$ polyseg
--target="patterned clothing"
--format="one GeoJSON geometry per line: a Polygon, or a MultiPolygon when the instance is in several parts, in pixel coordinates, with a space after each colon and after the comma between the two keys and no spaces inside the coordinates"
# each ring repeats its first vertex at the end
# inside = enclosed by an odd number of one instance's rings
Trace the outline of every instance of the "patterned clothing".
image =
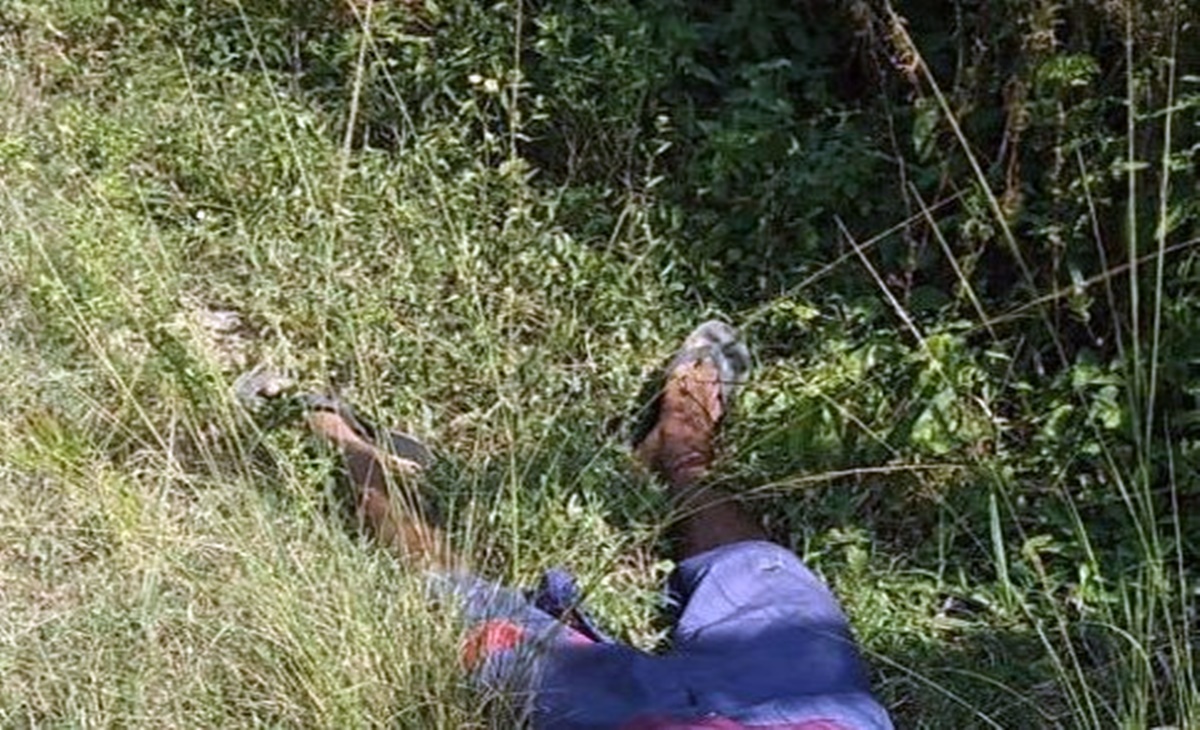
{"type": "Polygon", "coordinates": [[[519,699],[535,728],[573,730],[612,728],[623,730],[732,730],[743,728],[782,730],[871,730],[892,728],[887,714],[870,693],[864,669],[844,615],[832,593],[792,552],[770,542],[750,541],[726,545],[682,561],[669,584],[678,615],[669,652],[651,655],[607,638],[578,610],[573,581],[560,570],[547,575],[539,592],[532,596],[467,576],[443,577],[443,584],[461,599],[467,620],[472,623],[463,646],[463,660],[483,685],[519,699]]]}

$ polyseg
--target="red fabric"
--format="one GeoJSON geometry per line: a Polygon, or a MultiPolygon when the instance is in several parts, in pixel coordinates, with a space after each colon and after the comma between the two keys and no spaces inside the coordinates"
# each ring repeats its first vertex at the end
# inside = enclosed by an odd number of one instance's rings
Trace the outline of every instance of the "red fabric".
{"type": "Polygon", "coordinates": [[[513,649],[527,637],[524,629],[510,621],[502,619],[493,619],[482,623],[472,628],[464,639],[460,654],[462,663],[466,669],[472,670],[494,653],[513,649]]]}

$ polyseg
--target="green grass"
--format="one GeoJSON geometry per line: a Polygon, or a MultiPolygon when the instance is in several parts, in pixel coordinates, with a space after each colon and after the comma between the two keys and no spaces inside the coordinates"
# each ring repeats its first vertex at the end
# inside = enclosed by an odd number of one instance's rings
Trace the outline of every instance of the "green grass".
{"type": "MultiPolygon", "coordinates": [[[[1193,443],[1140,418],[1159,386],[1143,371],[1082,358],[1045,379],[1016,372],[1020,343],[994,334],[980,317],[923,316],[913,301],[891,305],[876,286],[870,240],[835,268],[861,285],[851,294],[816,279],[751,304],[710,294],[712,270],[695,264],[668,202],[655,196],[653,164],[635,185],[550,180],[517,153],[518,114],[540,91],[514,83],[492,98],[464,72],[499,78],[512,63],[494,34],[476,56],[447,54],[436,68],[371,65],[365,81],[394,84],[408,103],[394,146],[364,145],[345,124],[377,125],[377,100],[285,84],[256,16],[229,4],[230,63],[188,44],[176,6],[116,15],[103,3],[16,4],[0,37],[0,481],[0,726],[505,726],[469,687],[457,664],[458,632],[451,615],[426,604],[416,578],[358,534],[344,517],[334,461],[289,424],[267,427],[235,403],[234,379],[260,362],[289,373],[305,388],[335,387],[378,419],[420,433],[440,454],[428,483],[458,545],[488,576],[519,584],[558,564],[576,571],[604,625],[643,648],[655,646],[664,503],[653,484],[633,470],[621,438],[645,377],[698,320],[725,315],[758,345],[758,367],[732,424],[720,479],[752,496],[774,534],[821,572],[846,604],[883,700],[902,727],[1192,727],[1200,715],[1195,663],[1195,526],[1185,519],[1197,488],[1193,443]]],[[[1186,323],[1195,303],[1162,287],[1134,303],[1186,323]]],[[[369,29],[336,50],[352,72],[381,52],[369,29]]],[[[515,17],[449,6],[483,25],[460,33],[513,32],[515,17]]],[[[1134,340],[1154,343],[1152,365],[1171,366],[1172,351],[1137,328],[1134,340]]],[[[1036,310],[1028,328],[1055,327],[1036,310]]]]}

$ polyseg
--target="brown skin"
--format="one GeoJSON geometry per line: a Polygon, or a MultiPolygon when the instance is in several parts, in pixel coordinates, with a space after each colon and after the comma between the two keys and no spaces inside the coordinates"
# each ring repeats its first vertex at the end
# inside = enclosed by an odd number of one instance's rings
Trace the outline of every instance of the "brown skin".
{"type": "Polygon", "coordinates": [[[678,367],[669,375],[661,397],[659,417],[655,426],[637,448],[637,456],[644,464],[667,483],[676,519],[674,529],[678,536],[677,558],[683,559],[726,544],[750,540],[766,539],[765,533],[745,509],[726,492],[701,483],[715,456],[715,437],[724,412],[718,371],[712,363],[703,360],[678,367]]]}
{"type": "MultiPolygon", "coordinates": [[[[703,360],[678,367],[668,377],[662,394],[658,422],[636,449],[637,459],[666,482],[675,514],[673,529],[678,537],[678,560],[724,545],[742,541],[766,539],[764,532],[746,510],[726,492],[701,483],[714,458],[716,432],[724,414],[718,371],[712,363],[703,360]]],[[[416,484],[422,470],[418,464],[387,454],[358,436],[338,414],[318,410],[305,417],[310,430],[341,451],[353,489],[358,517],[380,543],[406,562],[429,568],[451,569],[464,567],[464,561],[449,549],[443,533],[427,521],[420,510],[416,484]]]]}
{"type": "Polygon", "coordinates": [[[358,518],[380,544],[392,551],[403,561],[430,568],[451,569],[462,564],[461,559],[450,550],[442,531],[431,525],[421,511],[415,485],[422,470],[421,465],[394,456],[382,451],[361,438],[338,414],[318,410],[305,416],[310,429],[341,452],[353,490],[358,518]]]}

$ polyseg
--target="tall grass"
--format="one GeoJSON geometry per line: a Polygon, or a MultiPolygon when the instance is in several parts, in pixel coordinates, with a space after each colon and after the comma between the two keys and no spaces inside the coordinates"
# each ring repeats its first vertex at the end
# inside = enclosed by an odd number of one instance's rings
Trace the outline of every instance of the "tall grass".
{"type": "MultiPolygon", "coordinates": [[[[1124,370],[1068,367],[1059,381],[1014,388],[1002,365],[1016,359],[961,268],[942,244],[970,298],[974,322],[932,320],[892,295],[873,236],[823,272],[860,269],[878,296],[844,297],[816,277],[751,308],[727,312],[699,292],[670,208],[655,198],[659,149],[623,188],[543,181],[522,154],[542,102],[523,74],[520,38],[532,21],[520,3],[507,14],[448,3],[482,50],[439,58],[439,71],[394,62],[446,28],[396,25],[387,5],[349,4],[345,45],[325,48],[348,68],[345,97],[284,82],[276,37],[265,33],[254,4],[228,6],[230,49],[184,44],[186,22],[171,13],[117,16],[83,3],[15,6],[0,54],[0,286],[7,314],[0,323],[0,725],[503,727],[457,666],[458,631],[452,611],[426,602],[418,577],[371,545],[345,516],[336,462],[291,424],[264,422],[235,402],[234,379],[259,363],[291,374],[302,388],[338,388],[372,416],[422,434],[440,454],[427,485],[458,546],[486,576],[526,585],[551,564],[571,566],[605,624],[643,648],[655,646],[663,501],[625,455],[617,422],[634,412],[643,378],[699,319],[724,314],[767,347],[732,425],[722,479],[764,502],[769,528],[828,578],[844,601],[876,672],[876,688],[904,727],[1190,727],[1200,722],[1186,500],[1196,490],[1189,453],[1160,418],[1163,310],[1177,301],[1167,290],[1173,159],[1170,102],[1152,211],[1129,164],[1130,262],[1147,256],[1133,236],[1154,218],[1153,286],[1133,289],[1124,370]],[[1059,471],[1014,448],[1016,420],[1030,421],[1029,449],[1045,456],[1057,417],[1075,425],[1080,452],[1059,471]],[[385,123],[380,98],[403,107],[385,123]]],[[[994,223],[1020,252],[989,179],[977,164],[962,186],[982,195],[994,223]]],[[[930,221],[944,242],[956,234],[924,200],[912,221],[930,221]]],[[[1044,308],[1031,325],[1060,336],[1044,308]]],[[[970,157],[971,139],[954,125],[955,146],[970,157]]],[[[941,124],[957,123],[941,96],[941,124]]],[[[1147,281],[1131,263],[1130,284],[1147,281]]]]}

